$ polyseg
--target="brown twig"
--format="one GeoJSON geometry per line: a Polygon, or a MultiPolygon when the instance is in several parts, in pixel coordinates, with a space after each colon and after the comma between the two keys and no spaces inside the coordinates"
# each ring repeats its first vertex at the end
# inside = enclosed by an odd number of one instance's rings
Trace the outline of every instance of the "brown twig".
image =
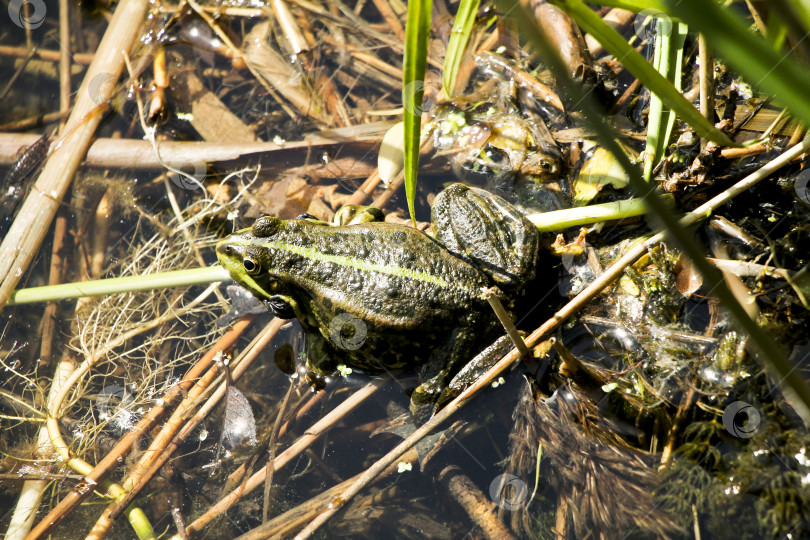
{"type": "MultiPolygon", "coordinates": [[[[698,41],[699,47],[699,70],[700,112],[710,123],[714,124],[714,58],[704,36],[701,34],[698,41]]],[[[701,142],[701,148],[704,149],[708,141],[704,139],[701,142]]]]}
{"type": "MultiPolygon", "coordinates": [[[[227,387],[224,382],[192,417],[186,421],[189,414],[203,394],[210,386],[217,371],[213,369],[188,392],[181,404],[155,437],[149,447],[122,485],[128,492],[126,496],[108,506],[93,528],[92,537],[101,538],[106,532],[114,520],[132,501],[171,457],[179,447],[199,424],[221,400],[225,396],[227,387]]],[[[284,322],[275,318],[251,343],[234,363],[235,368],[231,372],[232,379],[237,381],[276,334],[284,322]]]]}
{"type": "Polygon", "coordinates": [[[61,120],[68,117],[69,111],[61,111],[43,114],[39,114],[35,116],[13,121],[0,125],[0,131],[4,132],[9,131],[18,131],[27,130],[56,121],[61,120]]]}
{"type": "MultiPolygon", "coordinates": [[[[186,392],[209,367],[217,353],[230,349],[252,321],[244,319],[235,324],[231,330],[222,336],[215,346],[189,370],[181,381],[169,390],[166,394],[128,434],[121,438],[114,448],[97,464],[90,474],[84,476],[89,483],[99,483],[114,467],[118,466],[131,449],[136,440],[144,434],[149,432],[161,417],[168,412],[173,401],[186,392]]],[[[92,493],[92,490],[83,489],[72,491],[40,521],[26,539],[31,540],[45,536],[85,498],[92,493]]]]}
{"type": "Polygon", "coordinates": [[[398,39],[404,42],[405,40],[405,30],[400,21],[389,4],[387,0],[372,0],[375,6],[398,39]]]}
{"type": "MultiPolygon", "coordinates": [[[[32,53],[31,49],[23,47],[0,45],[0,56],[7,57],[20,57],[24,58],[32,53]]],[[[47,61],[58,62],[61,60],[61,51],[57,51],[37,48],[33,53],[33,57],[39,59],[47,61]]],[[[77,53],[72,55],[73,62],[83,65],[90,65],[95,55],[91,53],[77,53]]]]}
{"type": "MultiPolygon", "coordinates": [[[[71,75],[70,71],[71,67],[70,44],[70,21],[69,4],[68,0],[59,0],[59,22],[60,54],[59,65],[60,87],[60,112],[64,113],[69,111],[71,102],[71,86],[70,79],[71,75]]],[[[63,124],[62,131],[66,127],[63,124]]]]}
{"type": "Polygon", "coordinates": [[[163,426],[160,433],[152,442],[149,449],[142,454],[136,467],[124,483],[125,490],[128,483],[136,482],[135,488],[129,489],[125,496],[117,500],[106,508],[99,517],[86,538],[90,540],[99,540],[105,537],[120,511],[129,505],[139,493],[141,488],[154,476],[171,454],[163,451],[170,437],[182,426],[185,415],[194,402],[210,385],[220,372],[216,364],[211,366],[205,374],[197,380],[168,420],[163,426]],[[156,461],[159,466],[154,466],[156,461]]]}
{"type": "Polygon", "coordinates": [[[29,53],[16,69],[13,75],[9,78],[0,94],[0,101],[5,99],[10,91],[17,80],[25,71],[26,67],[30,61],[34,56],[36,49],[32,49],[29,53]]]}
{"type": "MultiPolygon", "coordinates": [[[[372,395],[387,382],[387,379],[375,379],[357,391],[308,429],[304,435],[298,439],[288,448],[278,456],[274,462],[274,469],[278,470],[289,462],[317,439],[337,422],[372,395]]],[[[199,531],[213,520],[229,509],[245,495],[263,484],[267,471],[266,466],[252,476],[241,486],[221,499],[187,527],[189,533],[199,531]]]]}
{"type": "Polygon", "coordinates": [[[294,386],[292,380],[279,409],[278,414],[273,426],[268,444],[268,456],[266,468],[268,471],[265,481],[263,497],[263,504],[262,523],[266,523],[268,520],[270,501],[270,489],[272,485],[273,476],[275,469],[275,458],[276,454],[275,449],[281,426],[294,386]]]}
{"type": "Polygon", "coordinates": [[[438,477],[440,481],[451,495],[464,509],[470,517],[481,529],[486,537],[492,539],[511,539],[516,538],[507,527],[498,519],[496,506],[489,496],[485,495],[468,476],[464,475],[458,466],[452,465],[442,470],[438,477]]]}
{"type": "MultiPolygon", "coordinates": [[[[350,142],[341,130],[331,130],[328,137],[321,137],[278,144],[268,142],[248,143],[162,142],[158,144],[162,161],[155,154],[152,144],[145,140],[103,138],[95,140],[88,151],[84,164],[95,167],[146,170],[164,170],[166,164],[177,169],[188,163],[221,163],[241,159],[261,162],[264,170],[275,172],[287,170],[298,155],[302,164],[306,162],[306,153],[340,148],[342,154],[368,155],[369,151],[375,149],[382,139],[382,134],[359,136],[357,140],[350,142]]],[[[12,164],[16,153],[20,148],[33,144],[37,139],[37,135],[0,133],[0,165],[12,164]]]]}
{"type": "Polygon", "coordinates": [[[667,435],[667,440],[661,455],[659,470],[666,468],[670,460],[678,437],[683,427],[687,415],[691,410],[696,400],[696,394],[695,389],[690,387],[683,396],[681,402],[675,415],[671,426],[667,435]]]}
{"type": "MultiPolygon", "coordinates": [[[[334,486],[289,510],[256,528],[241,536],[236,540],[260,540],[270,538],[287,537],[293,531],[310,521],[320,510],[324,505],[328,505],[339,493],[345,489],[361,475],[357,475],[334,486]]],[[[416,463],[419,455],[415,449],[411,449],[401,460],[410,463],[416,463]]],[[[394,464],[381,474],[379,478],[384,479],[398,472],[398,465],[394,464]]]]}

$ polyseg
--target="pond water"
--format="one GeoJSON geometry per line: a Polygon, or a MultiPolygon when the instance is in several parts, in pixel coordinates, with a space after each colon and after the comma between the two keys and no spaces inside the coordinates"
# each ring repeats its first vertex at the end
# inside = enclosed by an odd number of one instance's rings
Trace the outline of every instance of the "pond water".
{"type": "MultiPolygon", "coordinates": [[[[156,535],[227,538],[291,537],[329,508],[341,507],[318,533],[329,537],[514,536],[531,538],[810,537],[810,445],[802,397],[789,389],[807,380],[810,216],[806,169],[799,157],[689,229],[791,372],[787,378],[769,373],[767,360],[693,261],[672,243],[654,242],[611,283],[560,322],[550,318],[661,226],[657,217],[629,216],[533,235],[540,253],[521,260],[528,241],[506,224],[513,217],[633,199],[626,174],[599,140],[555,75],[497,9],[483,4],[476,15],[451,100],[442,88],[442,67],[457,5],[435,4],[424,102],[404,113],[422,113],[424,145],[411,221],[400,174],[381,183],[376,162],[387,131],[402,118],[402,60],[407,6],[398,1],[330,2],[85,3],[61,13],[56,2],[10,1],[0,29],[0,235],[3,249],[27,236],[43,236],[19,277],[18,289],[128,277],[137,284],[163,273],[217,265],[216,243],[266,214],[326,227],[342,206],[373,203],[391,226],[370,225],[363,242],[317,242],[303,233],[293,249],[304,263],[283,263],[280,248],[255,263],[263,304],[220,274],[148,289],[3,307],[0,317],[0,527],[11,539],[32,536],[129,538],[156,535]],[[384,461],[415,429],[410,394],[437,372],[412,363],[417,338],[440,360],[482,337],[495,326],[487,308],[479,318],[453,293],[443,305],[411,284],[445,283],[426,252],[390,244],[385,227],[413,226],[430,233],[429,213],[438,192],[457,180],[495,194],[496,208],[476,206],[455,223],[465,245],[435,247],[456,263],[449,287],[471,288],[458,268],[472,266],[478,279],[501,287],[504,304],[532,350],[509,365],[410,451],[384,461]],[[366,370],[348,350],[369,346],[378,338],[408,369],[366,370]],[[68,179],[65,190],[41,191],[43,171],[75,142],[82,165],[47,173],[68,179]],[[528,283],[506,284],[489,268],[516,258],[528,283]],[[325,376],[306,367],[323,346],[338,370],[325,376]],[[347,500],[344,489],[376,466],[378,478],[347,500]],[[130,33],[126,63],[106,48],[130,33]],[[403,305],[418,313],[430,314],[405,330],[403,305]],[[315,320],[327,300],[338,328],[315,320]],[[53,212],[33,213],[36,198],[51,200],[53,212]],[[363,296],[373,282],[385,284],[383,298],[363,296]],[[446,320],[454,301],[458,322],[446,320]]],[[[714,62],[716,124],[745,148],[712,146],[680,119],[650,175],[680,213],[693,210],[802,140],[802,127],[720,59],[714,62]]],[[[656,104],[634,74],[579,30],[550,32],[578,84],[595,99],[628,157],[641,164],[656,104]]],[[[600,12],[648,60],[661,44],[655,18],[604,9],[600,12]]],[[[682,45],[683,95],[699,102],[699,40],[689,34],[682,45]]],[[[535,12],[541,23],[561,16],[547,5],[535,12]]],[[[247,258],[240,260],[244,285],[253,274],[247,258]]],[[[449,367],[445,384],[461,367],[449,367]]]]}

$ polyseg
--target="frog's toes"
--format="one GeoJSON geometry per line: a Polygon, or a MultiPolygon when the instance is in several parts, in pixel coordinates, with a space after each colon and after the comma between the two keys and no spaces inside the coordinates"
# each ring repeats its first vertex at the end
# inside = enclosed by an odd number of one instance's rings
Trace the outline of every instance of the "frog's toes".
{"type": "Polygon", "coordinates": [[[439,393],[430,392],[424,384],[417,387],[411,395],[410,406],[411,417],[416,425],[421,425],[432,417],[436,409],[436,403],[439,393]]]}

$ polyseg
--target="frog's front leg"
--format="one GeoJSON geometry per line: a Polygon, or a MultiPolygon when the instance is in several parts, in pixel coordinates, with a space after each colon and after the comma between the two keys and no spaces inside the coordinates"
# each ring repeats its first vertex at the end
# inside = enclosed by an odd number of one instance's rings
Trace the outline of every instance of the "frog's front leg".
{"type": "Polygon", "coordinates": [[[306,364],[306,375],[307,381],[311,387],[319,390],[324,388],[326,384],[325,378],[331,375],[337,370],[338,364],[335,360],[337,353],[325,338],[318,332],[305,332],[304,333],[305,338],[307,355],[306,364]]]}
{"type": "Polygon", "coordinates": [[[461,184],[453,184],[437,195],[432,210],[432,219],[435,238],[450,250],[472,261],[501,287],[507,289],[516,289],[534,277],[539,246],[539,234],[530,221],[513,205],[502,198],[481,190],[474,190],[461,184]]]}

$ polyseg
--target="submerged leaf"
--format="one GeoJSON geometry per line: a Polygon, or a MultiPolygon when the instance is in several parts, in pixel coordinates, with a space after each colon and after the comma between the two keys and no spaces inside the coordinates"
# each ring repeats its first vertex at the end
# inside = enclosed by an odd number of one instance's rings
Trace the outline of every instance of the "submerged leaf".
{"type": "Polygon", "coordinates": [[[225,415],[223,429],[220,441],[225,448],[230,450],[244,444],[254,445],[257,441],[256,436],[256,424],[252,409],[249,402],[242,392],[230,385],[227,390],[226,397],[225,415]]]}

